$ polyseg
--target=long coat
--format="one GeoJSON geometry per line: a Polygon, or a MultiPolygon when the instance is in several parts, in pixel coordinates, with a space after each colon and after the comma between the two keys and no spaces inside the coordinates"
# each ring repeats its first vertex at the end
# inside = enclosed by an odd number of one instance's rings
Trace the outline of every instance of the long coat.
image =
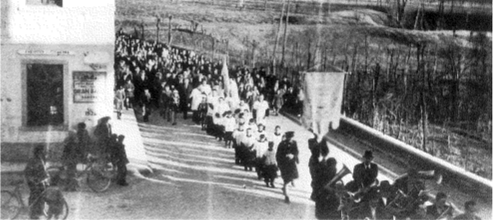
{"type": "Polygon", "coordinates": [[[298,155],[299,153],[296,141],[292,140],[288,141],[289,140],[284,140],[279,144],[276,155],[276,159],[278,163],[278,166],[281,172],[281,176],[285,182],[289,182],[299,177],[297,166],[297,163],[299,163],[298,155]],[[294,155],[293,159],[289,159],[287,156],[289,153],[294,155]]]}

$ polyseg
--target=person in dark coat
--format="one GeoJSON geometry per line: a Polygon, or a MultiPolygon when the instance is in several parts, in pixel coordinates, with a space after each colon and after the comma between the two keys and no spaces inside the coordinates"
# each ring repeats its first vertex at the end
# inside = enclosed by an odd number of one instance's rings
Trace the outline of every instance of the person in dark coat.
{"type": "MultiPolygon", "coordinates": [[[[325,188],[326,185],[336,176],[337,172],[337,167],[336,169],[337,161],[333,158],[324,159],[327,155],[325,150],[324,152],[323,159],[316,167],[315,178],[313,182],[314,193],[313,197],[315,202],[315,216],[319,219],[325,219],[332,218],[335,216],[341,215],[337,211],[339,204],[339,200],[334,191],[325,188]]],[[[334,189],[335,182],[330,186],[334,189]]]]}
{"type": "Polygon", "coordinates": [[[291,203],[289,198],[287,189],[287,185],[299,177],[297,166],[299,162],[298,155],[299,153],[296,141],[292,140],[294,136],[294,132],[290,131],[285,133],[286,139],[279,144],[277,151],[276,158],[281,174],[281,176],[284,182],[282,190],[285,197],[285,203],[291,203]]]}
{"type": "Polygon", "coordinates": [[[366,150],[363,156],[363,162],[354,166],[353,173],[353,177],[354,181],[352,183],[348,183],[348,189],[353,192],[356,191],[361,190],[365,193],[374,188],[377,182],[378,170],[378,165],[372,162],[373,158],[373,154],[371,150],[366,150]]]}
{"type": "Polygon", "coordinates": [[[44,145],[37,145],[33,150],[33,156],[28,162],[24,171],[24,175],[28,186],[30,191],[29,202],[30,209],[29,212],[30,219],[38,219],[43,213],[44,203],[42,198],[40,198],[46,188],[48,181],[48,175],[46,171],[45,165],[46,159],[46,153],[44,145]]]}
{"type": "Polygon", "coordinates": [[[152,100],[150,92],[148,89],[144,89],[144,91],[141,96],[140,99],[140,101],[142,109],[143,120],[144,122],[148,122],[149,121],[149,117],[151,113],[151,106],[152,100]]]}
{"type": "Polygon", "coordinates": [[[107,116],[100,119],[99,122],[94,131],[94,135],[96,138],[96,144],[97,148],[96,148],[94,153],[97,155],[104,155],[108,152],[110,140],[112,133],[111,123],[110,125],[108,120],[112,119],[108,116],[107,116]]]}
{"type": "Polygon", "coordinates": [[[124,135],[120,135],[118,136],[117,137],[117,141],[114,145],[114,146],[112,150],[112,160],[113,164],[117,167],[118,172],[116,177],[116,181],[118,185],[123,186],[127,186],[128,184],[126,181],[126,176],[127,170],[126,165],[130,161],[128,161],[125,149],[125,145],[123,143],[125,137],[124,135]]]}

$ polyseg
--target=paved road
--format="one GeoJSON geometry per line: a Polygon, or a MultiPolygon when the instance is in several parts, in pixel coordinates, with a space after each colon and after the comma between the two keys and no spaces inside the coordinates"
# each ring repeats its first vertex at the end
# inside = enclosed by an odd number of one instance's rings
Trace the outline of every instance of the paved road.
{"type": "MultiPolygon", "coordinates": [[[[173,126],[156,115],[152,115],[149,123],[139,123],[147,155],[155,172],[151,179],[164,182],[173,187],[174,204],[164,209],[177,212],[162,211],[163,217],[176,218],[255,218],[270,218],[279,219],[283,218],[314,219],[314,204],[309,198],[311,191],[310,183],[311,179],[308,170],[308,161],[310,154],[307,145],[307,140],[311,135],[303,128],[284,117],[270,117],[267,121],[267,133],[273,133],[275,125],[280,125],[283,131],[295,131],[295,138],[300,150],[299,179],[295,181],[295,187],[289,187],[292,203],[288,205],[283,202],[284,198],[281,191],[282,181],[279,177],[275,183],[275,189],[265,187],[262,181],[257,180],[255,173],[244,171],[242,167],[234,164],[234,149],[226,149],[223,142],[219,142],[211,136],[205,134],[198,125],[194,125],[190,120],[183,121],[180,114],[178,124],[173,126]]],[[[341,161],[351,168],[360,161],[345,152],[330,145],[331,151],[330,156],[337,158],[339,167],[343,167],[341,161]]],[[[386,176],[380,175],[380,179],[390,179],[386,176]]],[[[349,174],[344,180],[352,179],[349,174]]]]}

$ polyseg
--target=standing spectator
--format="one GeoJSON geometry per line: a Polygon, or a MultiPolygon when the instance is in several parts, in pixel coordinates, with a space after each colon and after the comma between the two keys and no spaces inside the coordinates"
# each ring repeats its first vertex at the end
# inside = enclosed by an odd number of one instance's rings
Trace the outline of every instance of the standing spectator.
{"type": "Polygon", "coordinates": [[[278,115],[279,111],[283,107],[284,103],[284,96],[286,92],[286,87],[280,87],[279,91],[278,89],[274,97],[274,111],[276,116],[278,115]]]}
{"type": "Polygon", "coordinates": [[[161,97],[160,95],[161,101],[161,116],[169,122],[171,121],[171,111],[172,95],[172,91],[169,85],[166,84],[164,87],[163,91],[161,93],[161,97]]]}
{"type": "Polygon", "coordinates": [[[174,89],[172,93],[171,100],[171,104],[170,108],[171,114],[172,125],[176,125],[176,115],[179,110],[180,100],[180,98],[178,90],[174,89]]]}
{"type": "Polygon", "coordinates": [[[465,202],[464,207],[466,212],[455,217],[454,216],[454,220],[481,220],[481,218],[476,215],[477,210],[475,201],[470,200],[470,201],[465,202]]]}
{"type": "Polygon", "coordinates": [[[302,88],[301,87],[298,91],[297,98],[297,110],[296,112],[299,118],[303,115],[303,105],[305,97],[305,96],[304,92],[302,88]]]}
{"type": "Polygon", "coordinates": [[[149,117],[151,113],[151,108],[152,98],[149,89],[144,89],[144,91],[140,99],[140,103],[142,110],[143,120],[144,122],[148,122],[149,121],[149,117]]]}
{"type": "Polygon", "coordinates": [[[116,165],[118,172],[116,177],[116,181],[118,185],[123,186],[127,186],[128,184],[126,181],[126,176],[127,170],[126,165],[130,161],[128,161],[125,149],[125,145],[123,143],[125,136],[123,135],[118,135],[118,140],[115,144],[114,148],[112,150],[112,156],[114,165],[116,165]]]}
{"type": "Polygon", "coordinates": [[[115,106],[117,113],[117,119],[121,119],[122,112],[125,99],[126,99],[125,94],[125,92],[122,86],[118,86],[118,88],[115,93],[115,106]]]}
{"type": "Polygon", "coordinates": [[[282,190],[285,197],[285,202],[290,203],[289,195],[288,194],[287,185],[292,182],[299,177],[298,172],[297,165],[299,162],[298,155],[299,153],[296,141],[292,140],[294,136],[294,132],[290,131],[285,133],[286,140],[282,141],[279,145],[276,155],[276,159],[284,182],[282,190]]]}
{"type": "Polygon", "coordinates": [[[48,182],[48,175],[46,171],[45,165],[46,159],[46,154],[45,149],[43,145],[37,145],[33,150],[33,156],[28,162],[24,170],[24,174],[30,191],[29,202],[30,209],[29,214],[30,219],[38,219],[43,213],[44,203],[41,197],[45,189],[48,182]]]}
{"type": "Polygon", "coordinates": [[[80,162],[85,163],[85,162],[87,155],[88,147],[89,147],[91,143],[91,139],[87,130],[86,129],[86,125],[84,122],[80,122],[77,126],[77,130],[76,135],[77,146],[76,151],[78,156],[77,161],[80,162]]]}
{"type": "Polygon", "coordinates": [[[127,111],[129,107],[131,109],[134,103],[134,94],[135,88],[131,80],[130,80],[125,81],[127,82],[124,87],[125,87],[125,95],[126,99],[125,100],[125,105],[127,111]]]}
{"type": "Polygon", "coordinates": [[[108,152],[108,148],[110,143],[110,139],[112,134],[112,130],[111,125],[108,120],[112,119],[108,116],[107,116],[100,119],[94,131],[94,135],[96,138],[96,145],[95,154],[98,155],[104,155],[108,152]]]}
{"type": "Polygon", "coordinates": [[[77,143],[77,136],[74,132],[69,132],[69,135],[66,140],[64,146],[62,156],[62,163],[66,170],[68,179],[69,182],[66,183],[65,190],[70,191],[75,191],[78,186],[77,180],[73,179],[76,175],[76,168],[78,160],[77,143]]]}
{"type": "Polygon", "coordinates": [[[274,150],[274,143],[269,141],[268,146],[268,150],[263,153],[264,170],[263,174],[264,180],[265,183],[268,188],[270,183],[270,187],[275,188],[274,183],[274,181],[277,176],[277,171],[278,169],[276,159],[276,153],[274,150]]]}

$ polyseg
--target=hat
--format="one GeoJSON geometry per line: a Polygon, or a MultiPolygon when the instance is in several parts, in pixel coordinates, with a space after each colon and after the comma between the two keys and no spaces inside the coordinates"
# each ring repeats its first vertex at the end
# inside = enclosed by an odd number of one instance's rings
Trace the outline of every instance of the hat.
{"type": "Polygon", "coordinates": [[[285,132],[286,138],[290,138],[294,137],[294,131],[287,131],[289,132],[285,132]]]}
{"type": "Polygon", "coordinates": [[[371,150],[366,150],[364,153],[363,158],[373,159],[373,154],[371,150]]]}

